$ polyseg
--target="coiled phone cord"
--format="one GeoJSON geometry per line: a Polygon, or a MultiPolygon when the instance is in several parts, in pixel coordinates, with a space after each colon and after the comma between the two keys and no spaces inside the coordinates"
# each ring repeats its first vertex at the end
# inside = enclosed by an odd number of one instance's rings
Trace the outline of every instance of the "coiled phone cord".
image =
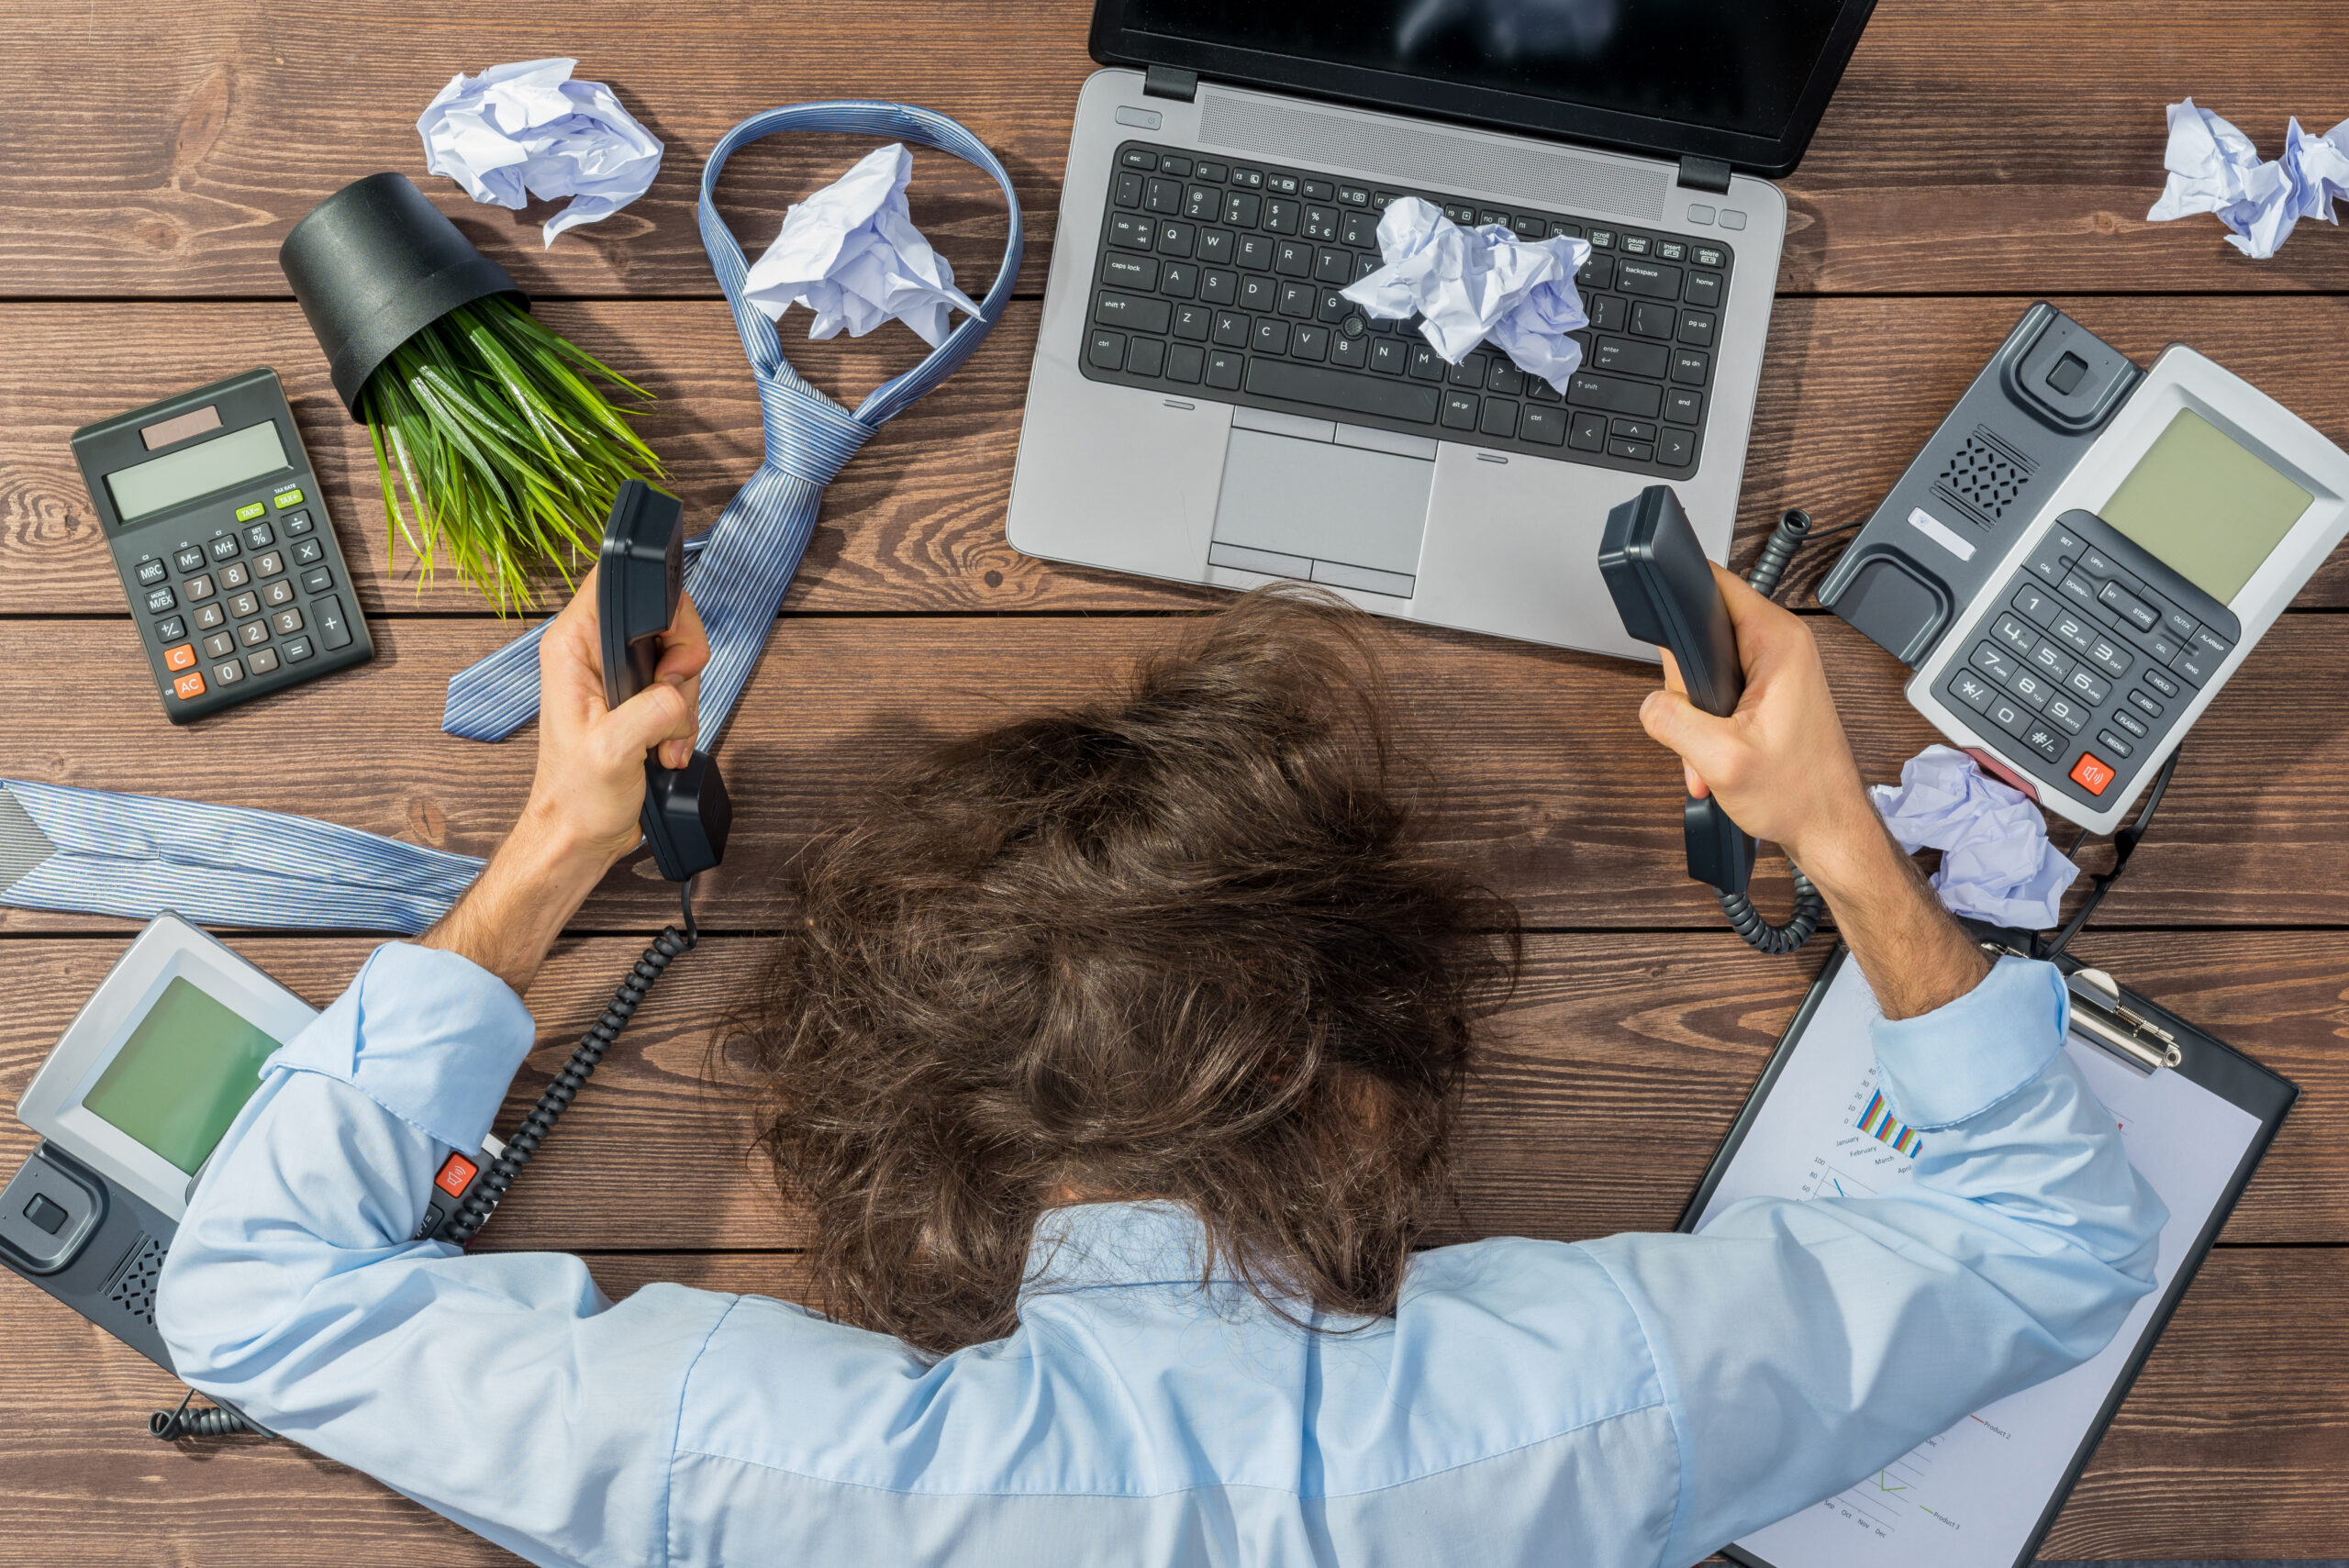
{"type": "Polygon", "coordinates": [[[682,885],[681,903],[684,929],[666,926],[624,978],[607,1007],[576,1045],[562,1068],[466,1198],[439,1238],[462,1246],[469,1242],[495,1208],[517,1174],[568,1106],[670,962],[697,944],[697,927],[692,908],[690,878],[682,885]]]}
{"type": "Polygon", "coordinates": [[[183,1437],[210,1438],[259,1430],[231,1408],[217,1406],[191,1411],[188,1407],[196,1392],[191,1386],[178,1407],[170,1411],[157,1410],[150,1415],[149,1425],[150,1435],[161,1440],[171,1441],[183,1437]]]}
{"type": "MultiPolygon", "coordinates": [[[[1754,906],[1746,894],[1716,890],[1720,905],[1731,926],[1746,943],[1765,954],[1783,955],[1798,951],[1815,934],[1825,913],[1825,902],[1798,865],[1788,859],[1794,891],[1793,913],[1782,923],[1771,923],[1754,906]]],[[[1784,511],[1746,578],[1748,585],[1765,598],[1773,597],[1787,568],[1811,535],[1812,518],[1799,507],[1784,511]]]]}

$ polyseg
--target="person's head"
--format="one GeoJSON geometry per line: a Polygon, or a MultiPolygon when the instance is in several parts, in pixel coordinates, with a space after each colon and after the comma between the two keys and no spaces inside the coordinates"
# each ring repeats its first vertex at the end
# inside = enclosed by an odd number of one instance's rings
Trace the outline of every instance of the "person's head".
{"type": "Polygon", "coordinates": [[[834,1315],[941,1352],[1009,1332],[1033,1223],[1043,1209],[1071,1200],[1172,1199],[1203,1219],[1220,1264],[1274,1301],[1350,1316],[1391,1312],[1409,1248],[1446,1173],[1447,1146],[1476,1027],[1516,977],[1515,912],[1424,847],[1418,775],[1395,756],[1366,617],[1324,597],[1264,591],[1203,620],[1183,651],[1144,663],[1115,699],[1019,720],[949,745],[882,787],[860,817],[816,844],[796,880],[802,923],[785,938],[756,1004],[734,1027],[763,1080],[763,1139],[786,1195],[811,1211],[817,1303],[834,1315]]]}

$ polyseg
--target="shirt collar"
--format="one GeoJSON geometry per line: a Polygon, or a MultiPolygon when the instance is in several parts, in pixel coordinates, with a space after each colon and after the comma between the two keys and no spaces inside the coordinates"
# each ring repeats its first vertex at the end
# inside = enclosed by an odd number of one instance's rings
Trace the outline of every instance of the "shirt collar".
{"type": "Polygon", "coordinates": [[[1212,1274],[1208,1270],[1208,1240],[1203,1224],[1188,1206],[1166,1201],[1077,1205],[1046,1209],[1035,1223],[1020,1297],[1022,1302],[1039,1292],[1159,1284],[1198,1284],[1204,1278],[1229,1284],[1234,1277],[1219,1258],[1212,1274]]]}

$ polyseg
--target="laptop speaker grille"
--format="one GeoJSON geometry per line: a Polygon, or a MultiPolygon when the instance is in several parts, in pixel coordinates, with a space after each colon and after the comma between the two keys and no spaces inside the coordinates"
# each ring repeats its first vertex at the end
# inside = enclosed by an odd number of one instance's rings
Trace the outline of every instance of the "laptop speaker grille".
{"type": "Polygon", "coordinates": [[[1200,143],[1243,151],[1272,161],[1370,171],[1441,192],[1460,188],[1508,193],[1511,199],[1544,207],[1603,211],[1650,222],[1661,217],[1669,188],[1669,172],[1660,167],[1622,166],[1531,147],[1486,141],[1437,129],[1370,118],[1345,117],[1301,106],[1202,89],[1200,143]]]}

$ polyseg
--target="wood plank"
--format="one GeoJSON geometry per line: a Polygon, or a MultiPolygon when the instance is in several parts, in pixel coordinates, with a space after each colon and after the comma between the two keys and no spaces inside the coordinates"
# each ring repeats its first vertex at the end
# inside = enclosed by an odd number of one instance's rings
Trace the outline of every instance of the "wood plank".
{"type": "MultiPolygon", "coordinates": [[[[1086,73],[1084,0],[941,12],[916,0],[840,7],[806,0],[743,11],[713,0],[665,0],[656,14],[567,15],[558,35],[518,13],[447,3],[288,4],[262,15],[227,0],[156,11],[111,1],[28,0],[11,14],[11,50],[43,65],[14,81],[17,106],[0,145],[0,291],[14,296],[287,296],[276,250],[296,220],[345,183],[384,169],[405,172],[529,292],[555,295],[716,295],[695,216],[704,160],[736,122],[771,107],[819,99],[877,98],[916,102],[963,121],[1011,171],[1029,235],[1026,288],[1041,293],[1075,93],[1086,73]],[[561,204],[536,203],[520,214],[472,202],[453,181],[428,174],[415,118],[453,74],[553,51],[577,56],[579,78],[606,81],[667,149],[654,186],[629,209],[543,248],[539,227],[561,204]]],[[[769,243],[787,207],[873,148],[872,139],[771,139],[729,161],[719,205],[751,255],[769,243]]],[[[1003,204],[991,180],[946,155],[920,152],[911,212],[974,293],[983,293],[1002,255],[1003,204]]]]}
{"type": "MultiPolygon", "coordinates": [[[[2349,1508],[2337,1482],[2349,1462],[2349,1331],[2336,1306],[2349,1284],[2349,1254],[2338,1250],[2221,1250],[2205,1268],[2099,1451],[2044,1550],[2046,1557],[2321,1557],[2349,1537],[2349,1508]]],[[[177,1402],[175,1380],[6,1273],[0,1272],[0,1314],[10,1325],[9,1378],[0,1384],[0,1462],[12,1480],[0,1500],[0,1528],[14,1540],[39,1540],[43,1568],[111,1568],[127,1562],[232,1561],[257,1568],[309,1568],[324,1539],[346,1560],[447,1568],[516,1561],[352,1471],[288,1445],[251,1437],[159,1446],[143,1432],[148,1411],[177,1402]]],[[[656,1278],[720,1290],[787,1293],[796,1286],[795,1259],[768,1253],[650,1253],[590,1258],[598,1281],[616,1296],[656,1278]]]]}
{"type": "MultiPolygon", "coordinates": [[[[367,670],[302,686],[184,729],[166,723],[126,625],[76,620],[0,622],[0,751],[9,776],[285,810],[470,853],[488,853],[523,803],[536,749],[529,732],[493,749],[438,733],[448,676],[504,640],[495,622],[405,618],[376,623],[378,662],[367,670]],[[59,670],[106,698],[106,722],[61,727],[55,705],[59,670]]],[[[1447,795],[1438,838],[1543,927],[1719,927],[1711,894],[1686,879],[1677,770],[1636,728],[1637,705],[1654,680],[1651,667],[1420,628],[1397,628],[1386,639],[1404,731],[1439,773],[1447,795]]],[[[1099,696],[1130,661],[1186,636],[1183,623],[1156,618],[806,618],[774,639],[719,751],[740,806],[728,863],[706,880],[704,917],[721,926],[772,926],[777,881],[814,831],[845,819],[874,781],[939,740],[1031,709],[1099,696]]],[[[2338,690],[2349,672],[2349,617],[2287,617],[2200,722],[2152,834],[2101,917],[2118,925],[2335,925],[2349,876],[2349,808],[2335,783],[2349,768],[2349,732],[2309,721],[2311,695],[2338,690]]],[[[1814,620],[1865,776],[1885,781],[1933,737],[1900,695],[1892,661],[1835,619],[1814,620]]],[[[674,914],[674,896],[642,862],[610,875],[582,917],[584,929],[653,929],[674,914]]],[[[96,929],[88,918],[6,911],[0,930],[96,929]]],[[[1766,860],[1757,901],[1784,907],[1783,861],[1766,860]]]]}
{"type": "MultiPolygon", "coordinates": [[[[480,598],[445,575],[426,588],[405,545],[387,569],[379,481],[365,431],[344,416],[299,310],[288,304],[186,303],[0,306],[0,338],[13,348],[0,366],[0,614],[125,614],[125,601],[68,443],[78,426],[262,362],[284,377],[369,613],[484,613],[480,598]]],[[[785,606],[788,612],[1119,610],[1190,607],[1217,601],[1214,592],[1041,562],[1011,549],[1003,526],[1036,331],[1037,306],[1023,302],[952,382],[889,425],[829,492],[821,524],[785,606]]],[[[1862,516],[1894,482],[2022,310],[2013,298],[1784,300],[1775,313],[1731,560],[1746,565],[1783,507],[1803,506],[1825,527],[1862,516]]],[[[647,433],[671,464],[693,528],[707,527],[758,463],[762,439],[756,399],[729,317],[714,302],[602,302],[542,306],[543,317],[629,374],[640,373],[660,401],[647,433]]],[[[2333,439],[2349,444],[2349,384],[2328,353],[2339,332],[2337,300],[2097,299],[2059,302],[2141,361],[2182,337],[2287,402],[2333,439]]],[[[896,333],[790,348],[796,364],[831,395],[852,400],[911,362],[910,338],[896,333]]],[[[2349,606],[2349,553],[2338,554],[2299,597],[2303,607],[2349,606]]],[[[1834,540],[1801,558],[1782,597],[1799,604],[1842,547],[1834,540]]]]}
{"type": "MultiPolygon", "coordinates": [[[[1528,973],[1475,1078],[1459,1149],[1458,1206],[1441,1239],[1509,1233],[1571,1238],[1672,1228],[1824,955],[1765,960],[1723,933],[1531,938],[1528,973]]],[[[747,1063],[712,1046],[719,1027],[763,962],[763,941],[712,937],[662,982],[482,1239],[496,1250],[774,1248],[806,1243],[805,1216],[780,1204],[750,1141],[747,1063]],[[611,1181],[657,1158],[668,1179],[657,1184],[611,1181]]],[[[2340,1050],[2349,933],[2141,933],[2098,938],[2082,951],[2301,1085],[2304,1095],[2226,1233],[2236,1242],[2349,1242],[2349,1068],[2340,1050]]],[[[11,1104],[124,942],[106,938],[11,941],[0,978],[0,1098],[11,1104]]],[[[501,1130],[518,1124],[641,946],[630,938],[567,941],[529,998],[542,1027],[539,1044],[496,1120],[501,1130]]],[[[237,939],[234,945],[313,1002],[324,1005],[345,985],[372,945],[360,939],[237,939]]],[[[0,1118],[0,1168],[13,1169],[33,1144],[21,1124],[0,1118]]]]}
{"type": "Polygon", "coordinates": [[[2187,95],[2241,127],[2267,159],[2281,156],[2288,115],[2320,135],[2349,111],[2335,66],[2349,38],[2349,15],[2337,6],[2277,0],[2213,8],[2165,0],[2077,6],[2010,0],[1887,0],[1876,9],[1804,164],[1785,183],[1792,216],[1779,286],[1829,292],[2293,292],[2349,286],[2349,250],[2324,226],[2308,226],[2271,261],[2252,261],[2229,246],[2215,217],[2148,224],[2145,219],[2164,183],[2165,106],[2187,95]],[[2275,40],[2289,37],[2308,49],[2277,50],[2275,40]]]}
{"type": "MultiPolygon", "coordinates": [[[[364,3],[273,6],[265,18],[224,0],[158,9],[32,0],[12,14],[12,45],[44,68],[21,73],[0,143],[0,287],[12,295],[283,295],[275,250],[295,219],[345,182],[384,168],[403,170],[532,290],[569,295],[711,293],[693,216],[701,161],[728,126],[771,105],[865,95],[918,102],[963,119],[1013,171],[1031,237],[1027,287],[1041,287],[1076,90],[1088,72],[1084,0],[942,12],[906,1],[840,8],[801,0],[745,13],[711,0],[671,0],[658,23],[570,17],[559,45],[582,59],[581,76],[609,81],[670,149],[660,179],[633,207],[541,251],[535,228],[551,207],[516,215],[470,203],[451,182],[426,176],[413,118],[451,73],[557,48],[535,24],[461,6],[364,3]],[[438,48],[412,45],[420,20],[438,48]]],[[[2090,9],[2012,0],[1887,0],[1877,9],[1804,165],[1786,183],[1793,223],[1780,280],[1787,289],[1832,292],[2303,291],[2349,287],[2349,250],[2327,232],[2305,232],[2273,262],[2250,262],[2226,245],[2215,219],[2144,223],[2162,182],[2163,105],[2188,91],[2243,127],[2268,157],[2279,153],[2288,113],[2320,132],[2347,112],[2333,67],[2349,35],[2340,8],[2284,0],[2241,0],[2220,13],[2172,0],[2110,0],[2090,9]]],[[[760,148],[729,168],[724,210],[753,246],[763,243],[787,204],[842,166],[844,150],[760,148]]],[[[996,208],[983,183],[938,159],[917,177],[913,210],[967,278],[993,268],[996,208]]]]}
{"type": "MultiPolygon", "coordinates": [[[[366,430],[346,415],[299,309],[290,304],[28,305],[0,308],[0,336],[20,350],[0,365],[0,613],[126,613],[106,543],[68,442],[81,425],[245,369],[268,363],[283,377],[367,613],[488,614],[480,595],[444,572],[428,586],[406,541],[390,552],[379,474],[366,430]]],[[[879,433],[832,487],[789,602],[793,610],[1151,608],[1209,602],[1210,595],[1108,574],[1062,571],[1011,550],[1003,526],[1038,310],[1023,304],[952,381],[879,433]]],[[[657,400],[643,430],[666,462],[695,531],[709,526],[762,461],[763,433],[756,395],[731,318],[720,302],[549,304],[538,315],[650,389],[657,400]]],[[[795,365],[849,406],[918,360],[918,341],[896,331],[791,349],[795,365]]],[[[552,606],[569,596],[553,573],[541,575],[552,606]]]]}

